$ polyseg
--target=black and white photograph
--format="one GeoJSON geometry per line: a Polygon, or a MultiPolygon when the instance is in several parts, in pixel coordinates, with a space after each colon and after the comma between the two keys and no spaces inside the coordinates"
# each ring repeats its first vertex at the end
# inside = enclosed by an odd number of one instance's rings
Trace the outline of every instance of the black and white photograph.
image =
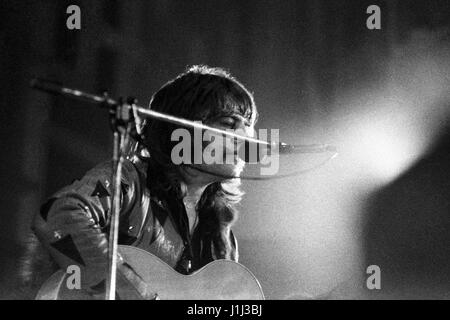
{"type": "Polygon", "coordinates": [[[1,0],[0,5],[1,125],[0,300],[186,300],[178,314],[184,319],[267,317],[268,307],[263,301],[388,300],[450,300],[450,0],[211,0],[193,1],[171,0],[1,0]]]}

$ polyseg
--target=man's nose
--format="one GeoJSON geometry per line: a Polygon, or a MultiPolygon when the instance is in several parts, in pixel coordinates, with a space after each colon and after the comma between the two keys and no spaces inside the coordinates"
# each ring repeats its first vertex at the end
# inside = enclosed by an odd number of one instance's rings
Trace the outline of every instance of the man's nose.
{"type": "MultiPolygon", "coordinates": [[[[240,120],[236,122],[235,127],[235,134],[245,137],[254,137],[255,135],[254,128],[246,125],[246,123],[242,120],[240,120]]],[[[245,141],[241,139],[240,139],[235,138],[234,141],[235,147],[240,147],[245,141]]]]}

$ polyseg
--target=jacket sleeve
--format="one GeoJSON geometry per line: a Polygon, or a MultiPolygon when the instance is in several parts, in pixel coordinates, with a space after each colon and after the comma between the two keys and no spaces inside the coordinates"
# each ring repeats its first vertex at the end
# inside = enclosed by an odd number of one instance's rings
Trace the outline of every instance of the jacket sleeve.
{"type": "MultiPolygon", "coordinates": [[[[108,242],[107,237],[109,226],[108,221],[111,209],[110,205],[112,193],[112,162],[105,162],[86,173],[84,177],[61,190],[49,199],[42,207],[40,213],[36,214],[33,221],[32,229],[61,269],[66,270],[69,265],[79,265],[81,272],[81,284],[82,288],[93,294],[100,294],[104,291],[105,279],[107,271],[107,262],[108,242]]],[[[146,284],[119,255],[117,279],[117,293],[121,299],[127,299],[148,298],[151,294],[147,292],[146,284]]],[[[126,215],[132,208],[135,202],[139,201],[140,185],[138,172],[127,159],[123,166],[123,177],[121,185],[121,205],[120,212],[121,216],[126,215]]]]}

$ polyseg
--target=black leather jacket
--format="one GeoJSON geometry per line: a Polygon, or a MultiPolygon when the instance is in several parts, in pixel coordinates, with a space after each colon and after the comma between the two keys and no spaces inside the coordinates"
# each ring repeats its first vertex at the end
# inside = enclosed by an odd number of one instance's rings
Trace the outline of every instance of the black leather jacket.
{"type": "MultiPolygon", "coordinates": [[[[107,263],[107,238],[112,184],[111,180],[112,166],[111,162],[105,162],[90,170],[82,179],[78,180],[54,194],[42,207],[40,213],[35,216],[33,223],[34,232],[60,267],[64,270],[70,265],[76,264],[80,266],[82,271],[82,286],[94,292],[101,289],[104,282],[107,263]]],[[[138,247],[156,255],[180,273],[192,273],[214,259],[227,259],[238,260],[237,242],[229,227],[222,227],[221,234],[225,236],[225,249],[218,250],[212,238],[195,231],[192,238],[189,234],[187,216],[181,201],[168,194],[151,195],[146,182],[146,165],[142,162],[125,160],[123,167],[123,175],[121,187],[121,201],[119,243],[138,247]]],[[[130,267],[122,261],[118,266],[119,272],[130,275],[130,267]]]]}

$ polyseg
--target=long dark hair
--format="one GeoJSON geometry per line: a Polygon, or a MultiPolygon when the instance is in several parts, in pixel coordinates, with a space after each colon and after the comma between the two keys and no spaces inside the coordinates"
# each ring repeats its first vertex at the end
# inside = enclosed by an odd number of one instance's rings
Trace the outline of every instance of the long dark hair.
{"type": "MultiPolygon", "coordinates": [[[[154,94],[150,102],[150,109],[191,120],[207,123],[213,119],[225,115],[238,114],[244,117],[254,126],[257,118],[257,111],[253,96],[243,85],[222,68],[213,68],[205,66],[194,66],[167,83],[154,94]]],[[[170,158],[172,146],[171,135],[176,126],[165,122],[149,120],[143,127],[146,148],[150,155],[146,160],[148,164],[148,184],[150,189],[160,188],[166,191],[171,190],[180,198],[185,196],[185,185],[179,172],[180,167],[173,164],[170,158]]],[[[199,214],[199,228],[206,233],[211,233],[220,238],[225,236],[220,232],[235,222],[238,214],[236,204],[240,202],[243,193],[240,189],[240,179],[234,178],[210,184],[203,193],[197,207],[199,214]]],[[[222,247],[222,241],[218,241],[218,246],[222,247]]],[[[219,248],[221,252],[225,248],[219,248]]]]}

